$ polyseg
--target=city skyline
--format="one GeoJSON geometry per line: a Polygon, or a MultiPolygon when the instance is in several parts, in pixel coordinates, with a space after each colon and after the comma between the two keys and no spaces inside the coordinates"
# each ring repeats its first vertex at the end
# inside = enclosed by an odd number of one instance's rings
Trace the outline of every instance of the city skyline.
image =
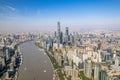
{"type": "Polygon", "coordinates": [[[120,8],[119,10],[120,4],[119,6],[120,1],[118,0],[35,0],[37,1],[31,0],[0,0],[0,32],[9,32],[34,31],[47,31],[56,30],[56,22],[59,21],[62,23],[61,25],[64,30],[66,26],[67,28],[68,26],[71,30],[90,29],[113,29],[111,28],[118,29],[120,26],[120,22],[119,24],[120,18],[120,8]]]}

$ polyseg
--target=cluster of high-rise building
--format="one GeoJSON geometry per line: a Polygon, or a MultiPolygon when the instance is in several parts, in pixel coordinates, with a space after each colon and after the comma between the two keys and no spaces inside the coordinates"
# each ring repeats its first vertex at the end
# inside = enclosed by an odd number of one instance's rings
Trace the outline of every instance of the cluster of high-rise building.
{"type": "Polygon", "coordinates": [[[68,45],[70,40],[69,29],[70,28],[66,27],[65,31],[66,29],[65,34],[64,36],[63,33],[61,30],[60,22],[58,22],[57,25],[57,33],[55,30],[54,35],[54,42],[58,43],[58,45],[63,44],[68,45]]]}
{"type": "Polygon", "coordinates": [[[20,54],[20,50],[18,46],[16,46],[23,42],[34,39],[36,36],[32,34],[25,34],[21,33],[23,34],[1,34],[0,37],[0,79],[5,80],[17,80],[18,74],[18,69],[21,63],[21,55],[23,54],[20,54]]]}
{"type": "MultiPolygon", "coordinates": [[[[57,24],[57,31],[50,33],[33,34],[27,33],[14,34],[0,35],[0,76],[10,78],[14,76],[12,75],[10,76],[9,74],[13,74],[16,69],[18,59],[19,55],[18,56],[19,49],[17,48],[16,47],[17,44],[30,40],[37,40],[40,46],[51,53],[50,55],[53,57],[60,67],[61,68],[57,70],[61,70],[61,72],[66,75],[64,75],[64,79],[68,79],[69,78],[72,80],[120,80],[120,33],[119,31],[105,30],[107,31],[93,30],[89,30],[77,32],[71,32],[69,31],[69,27],[65,27],[65,30],[63,31],[61,30],[61,26],[59,21],[57,24]],[[6,73],[5,75],[3,74],[6,73]]],[[[56,74],[58,73],[56,72],[55,72],[56,74]]],[[[60,78],[55,78],[58,79],[60,78]]]]}
{"type": "Polygon", "coordinates": [[[110,30],[102,31],[97,30],[95,31],[86,30],[86,31],[77,32],[69,33],[69,28],[67,27],[65,28],[65,32],[62,32],[61,29],[60,22],[58,22],[57,25],[57,31],[53,32],[55,33],[41,35],[40,38],[40,45],[46,49],[46,50],[50,51],[52,50],[54,54],[55,55],[53,55],[57,62],[58,62],[59,66],[64,66],[64,72],[65,72],[67,76],[71,76],[71,79],[74,80],[85,80],[82,78],[86,77],[86,80],[120,80],[120,32],[118,31],[114,31],[110,30]]]}

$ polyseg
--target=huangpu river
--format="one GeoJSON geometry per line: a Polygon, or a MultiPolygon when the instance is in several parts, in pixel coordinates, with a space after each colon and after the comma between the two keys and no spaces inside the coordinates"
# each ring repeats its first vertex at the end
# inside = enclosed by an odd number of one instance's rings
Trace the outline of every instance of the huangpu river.
{"type": "Polygon", "coordinates": [[[21,66],[19,68],[18,73],[19,71],[18,80],[53,80],[53,69],[51,63],[49,59],[45,53],[44,50],[40,49],[35,45],[35,41],[30,41],[23,43],[19,45],[20,49],[20,51],[22,54],[22,60],[23,58],[21,66]]]}

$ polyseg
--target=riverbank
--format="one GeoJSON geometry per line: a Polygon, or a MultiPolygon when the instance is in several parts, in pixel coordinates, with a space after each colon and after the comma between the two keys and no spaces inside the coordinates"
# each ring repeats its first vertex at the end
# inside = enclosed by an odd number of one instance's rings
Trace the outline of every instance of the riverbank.
{"type": "Polygon", "coordinates": [[[5,56],[3,58],[5,57],[5,67],[2,69],[5,69],[1,71],[0,74],[1,75],[0,78],[1,79],[3,80],[8,79],[12,80],[11,79],[13,80],[17,80],[19,73],[18,72],[19,68],[22,63],[23,59],[23,56],[20,50],[19,45],[20,45],[25,42],[30,41],[32,40],[25,40],[27,41],[22,41],[13,45],[14,46],[8,47],[4,47],[5,52],[4,50],[4,52],[5,56]]]}
{"type": "Polygon", "coordinates": [[[1,73],[1,79],[4,80],[8,79],[11,80],[12,79],[13,80],[17,80],[18,73],[18,69],[20,65],[20,59],[21,61],[20,57],[21,58],[19,53],[20,53],[18,50],[18,46],[15,46],[14,49],[8,48],[6,48],[6,53],[4,53],[8,56],[5,58],[6,63],[5,61],[5,67],[3,71],[3,73],[1,73]],[[9,50],[9,51],[8,52],[8,50],[9,50]],[[9,55],[10,55],[10,56],[9,57],[9,55]]]}
{"type": "MultiPolygon", "coordinates": [[[[63,70],[63,66],[59,66],[59,65],[54,57],[53,53],[54,55],[54,53],[50,51],[48,51],[41,46],[40,47],[39,43],[35,43],[35,45],[42,49],[44,49],[45,52],[49,58],[54,68],[54,75],[55,75],[53,80],[65,80],[66,78],[65,77],[66,75],[63,70]]],[[[67,78],[67,80],[72,80],[69,78],[67,78]]]]}

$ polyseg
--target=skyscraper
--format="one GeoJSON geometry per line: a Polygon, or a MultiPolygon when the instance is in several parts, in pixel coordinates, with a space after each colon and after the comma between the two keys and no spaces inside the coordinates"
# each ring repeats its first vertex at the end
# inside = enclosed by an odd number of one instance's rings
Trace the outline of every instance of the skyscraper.
{"type": "Polygon", "coordinates": [[[60,42],[62,45],[63,41],[63,33],[61,31],[60,36],[60,42]]]}
{"type": "Polygon", "coordinates": [[[70,28],[66,27],[66,35],[69,35],[69,30],[68,29],[70,28]]]}
{"type": "Polygon", "coordinates": [[[91,78],[92,76],[91,72],[92,74],[92,65],[91,60],[85,60],[84,63],[84,73],[86,77],[91,78]]]}
{"type": "Polygon", "coordinates": [[[56,34],[56,30],[54,33],[54,37],[58,36],[56,34]]]}
{"type": "Polygon", "coordinates": [[[58,43],[60,43],[60,37],[61,33],[60,28],[60,22],[57,22],[57,26],[58,34],[58,43]]]}
{"type": "Polygon", "coordinates": [[[68,45],[69,37],[69,29],[70,28],[66,27],[66,45],[68,45]]]}

